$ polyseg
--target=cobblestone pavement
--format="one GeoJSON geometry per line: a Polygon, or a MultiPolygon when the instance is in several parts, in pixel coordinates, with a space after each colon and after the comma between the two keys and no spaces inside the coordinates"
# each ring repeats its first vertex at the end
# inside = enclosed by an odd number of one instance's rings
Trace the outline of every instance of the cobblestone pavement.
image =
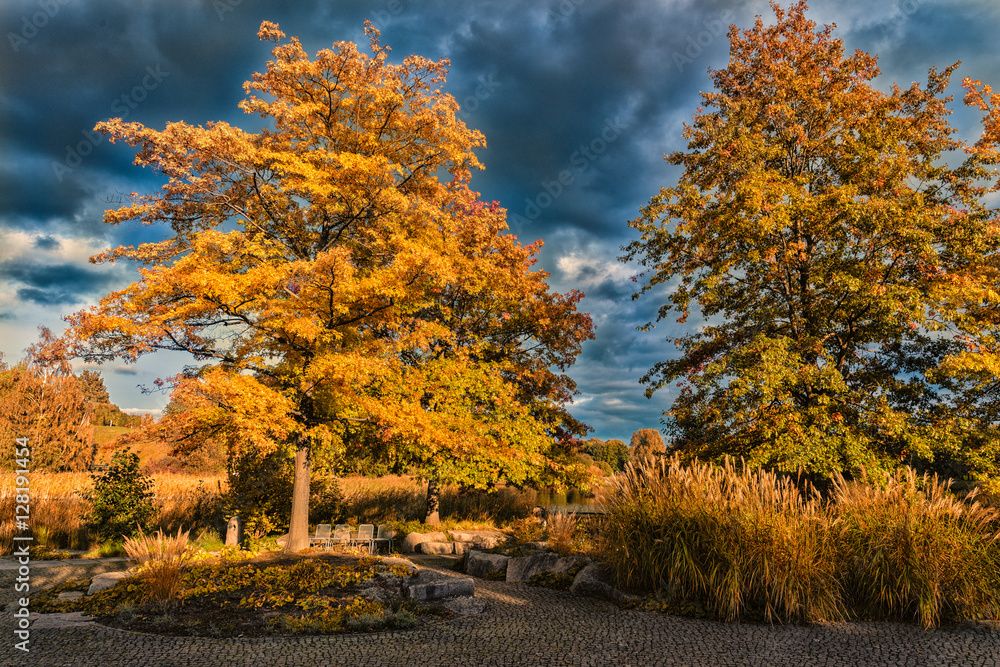
{"type": "MultiPolygon", "coordinates": [[[[520,584],[476,580],[477,595],[489,603],[484,614],[457,618],[410,631],[300,638],[218,639],[155,636],[110,629],[93,623],[40,624],[32,629],[29,654],[14,649],[12,611],[0,612],[5,641],[0,653],[0,665],[26,665],[50,667],[238,666],[242,667],[363,665],[367,667],[412,664],[421,667],[501,666],[706,665],[936,666],[1000,665],[1000,632],[982,626],[923,631],[914,626],[888,623],[849,623],[806,627],[727,624],[617,608],[610,603],[520,584]]],[[[12,584],[5,583],[0,599],[5,604],[13,599],[12,584]]]]}

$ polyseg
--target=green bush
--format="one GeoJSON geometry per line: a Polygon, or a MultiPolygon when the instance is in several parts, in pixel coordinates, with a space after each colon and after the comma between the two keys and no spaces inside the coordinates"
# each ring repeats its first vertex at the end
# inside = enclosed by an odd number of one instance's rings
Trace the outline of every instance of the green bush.
{"type": "Polygon", "coordinates": [[[106,471],[90,475],[94,484],[94,490],[86,494],[93,507],[86,520],[103,542],[120,542],[123,538],[132,536],[141,530],[146,530],[155,513],[153,504],[152,479],[140,469],[138,455],[126,449],[115,451],[106,471]]]}
{"type": "MultiPolygon", "coordinates": [[[[226,518],[239,515],[244,523],[245,536],[250,540],[257,540],[278,532],[286,532],[290,522],[292,489],[294,480],[293,457],[287,449],[281,449],[263,456],[252,450],[230,461],[228,472],[229,490],[222,496],[222,504],[226,518]]],[[[316,523],[329,521],[341,513],[341,496],[335,479],[322,471],[314,471],[310,485],[310,497],[309,516],[316,523]]]]}

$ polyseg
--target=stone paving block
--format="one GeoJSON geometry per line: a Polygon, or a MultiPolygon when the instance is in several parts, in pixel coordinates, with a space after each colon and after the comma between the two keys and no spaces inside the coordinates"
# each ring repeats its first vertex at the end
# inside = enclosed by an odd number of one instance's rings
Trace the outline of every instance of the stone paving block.
{"type": "Polygon", "coordinates": [[[486,601],[472,596],[459,596],[442,600],[438,604],[442,607],[457,614],[465,614],[463,615],[483,613],[487,605],[486,601]]]}
{"type": "Polygon", "coordinates": [[[492,554],[484,553],[476,550],[472,550],[467,553],[465,561],[465,573],[475,577],[483,578],[491,572],[498,570],[506,574],[509,558],[510,557],[499,554],[492,554]]]}
{"type": "Polygon", "coordinates": [[[91,584],[86,595],[90,595],[113,586],[123,579],[133,575],[134,573],[122,571],[111,572],[95,575],[92,579],[91,584]]]}

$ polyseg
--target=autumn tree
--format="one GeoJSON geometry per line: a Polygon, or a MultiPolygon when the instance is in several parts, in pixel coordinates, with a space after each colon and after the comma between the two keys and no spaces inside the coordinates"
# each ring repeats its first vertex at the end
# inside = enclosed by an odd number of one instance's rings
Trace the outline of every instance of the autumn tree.
{"type": "MultiPolygon", "coordinates": [[[[0,360],[0,434],[5,435],[5,441],[12,442],[14,438],[27,437],[31,454],[31,469],[57,472],[86,470],[97,452],[92,423],[93,410],[85,398],[81,381],[64,367],[45,367],[30,359],[9,367],[0,360]]],[[[13,450],[5,453],[0,459],[7,470],[14,467],[13,450]]]]}
{"type": "Polygon", "coordinates": [[[606,463],[612,472],[622,471],[630,456],[630,449],[620,439],[611,439],[604,441],[593,436],[584,441],[580,446],[580,451],[589,455],[596,461],[606,463]]]}
{"type": "Polygon", "coordinates": [[[910,464],[924,467],[951,464],[984,477],[997,474],[997,365],[981,352],[995,348],[998,222],[982,199],[996,188],[996,98],[978,82],[966,81],[967,101],[987,112],[985,137],[972,147],[952,137],[945,91],[956,65],[929,72],[927,84],[880,91],[869,84],[879,73],[875,57],[858,50],[847,57],[831,26],[816,28],[803,1],[785,11],[774,3],[775,24],[766,26],[760,17],[749,31],[730,28],[730,64],[710,74],[715,87],[684,131],[689,147],[666,158],[684,170],[676,186],[662,189],[630,224],[642,237],[625,247],[624,260],[636,260],[643,266],[641,295],[670,284],[669,301],[658,310],[657,322],[676,314],[683,323],[697,307],[703,320],[696,331],[673,340],[680,354],[655,365],[642,379],[649,395],[675,382],[681,387],[667,415],[680,449],[692,456],[742,455],[751,464],[820,474],[910,464]]]}
{"type": "Polygon", "coordinates": [[[200,128],[176,121],[160,131],[115,119],[98,125],[97,130],[137,148],[136,165],[153,167],[168,179],[160,193],[134,196],[129,204],[105,214],[106,223],[135,220],[167,226],[173,233],[164,241],[108,250],[96,262],[133,261],[140,266],[140,280],[105,297],[97,307],[70,316],[68,334],[48,351],[94,360],[133,359],[159,349],[185,351],[201,364],[175,378],[174,394],[193,407],[180,417],[183,428],[207,430],[226,441],[235,457],[246,445],[263,456],[285,444],[296,452],[288,550],[307,547],[309,482],[313,461],[344,454],[358,429],[411,463],[432,482],[482,486],[504,480],[516,485],[561,478],[575,471],[567,443],[586,428],[570,416],[563,405],[576,389],[560,371],[571,363],[592,331],[589,317],[575,312],[580,295],[550,293],[544,272],[530,268],[540,244],[521,246],[506,230],[505,210],[480,202],[468,186],[470,170],[481,167],[472,149],[484,145],[483,136],[456,119],[457,102],[443,91],[447,62],[411,56],[394,65],[370,24],[371,55],[344,41],[309,58],[297,39],[287,40],[275,24],[263,22],[258,37],[273,42],[272,61],[246,84],[242,110],[272,120],[274,128],[251,133],[219,121],[200,128]]]}
{"type": "Polygon", "coordinates": [[[636,465],[647,464],[666,453],[666,445],[658,430],[648,429],[639,429],[632,433],[630,441],[630,462],[636,465]]]}

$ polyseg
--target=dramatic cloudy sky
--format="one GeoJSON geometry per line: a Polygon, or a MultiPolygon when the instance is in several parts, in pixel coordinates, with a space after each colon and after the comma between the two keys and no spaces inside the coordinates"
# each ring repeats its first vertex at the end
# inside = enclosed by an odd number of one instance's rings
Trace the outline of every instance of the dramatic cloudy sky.
{"type": "MultiPolygon", "coordinates": [[[[157,178],[132,165],[129,147],[109,144],[90,131],[97,122],[117,115],[158,129],[173,119],[198,124],[221,119],[252,129],[256,121],[238,111],[242,82],[265,66],[270,50],[255,37],[261,20],[276,21],[287,34],[298,36],[310,53],[344,39],[363,43],[363,20],[372,19],[397,58],[413,53],[452,60],[448,88],[461,104],[463,121],[485,133],[489,146],[480,155],[487,169],[474,177],[473,187],[510,210],[513,228],[524,242],[545,239],[542,262],[556,290],[583,289],[583,309],[592,314],[598,331],[571,372],[582,389],[573,411],[594,427],[596,436],[627,438],[635,428],[656,426],[671,397],[665,390],[647,401],[637,380],[655,362],[674,353],[664,339],[678,334],[681,325],[666,323],[646,335],[635,330],[662,303],[663,294],[631,301],[633,268],[616,262],[621,246],[634,238],[626,223],[659,188],[678,178],[661,155],[682,148],[681,124],[692,115],[709,83],[706,69],[724,66],[729,51],[722,24],[750,27],[755,14],[771,15],[762,0],[487,0],[476,2],[433,0],[325,0],[274,2],[259,0],[3,0],[0,9],[0,345],[6,361],[16,360],[36,338],[39,324],[61,331],[61,319],[135,277],[127,267],[88,264],[88,257],[109,246],[156,238],[157,230],[133,226],[113,228],[101,223],[102,213],[124,193],[158,188],[157,178]]],[[[1000,4],[993,0],[812,0],[811,17],[821,23],[835,23],[849,50],[859,48],[880,55],[880,87],[926,80],[927,68],[963,61],[953,85],[959,100],[962,75],[1000,85],[1000,4]]],[[[168,399],[163,393],[141,394],[135,387],[177,372],[189,359],[159,354],[132,366],[103,367],[113,400],[125,408],[160,409],[168,399]]],[[[953,118],[963,139],[974,138],[978,118],[959,109],[953,118]]]]}

